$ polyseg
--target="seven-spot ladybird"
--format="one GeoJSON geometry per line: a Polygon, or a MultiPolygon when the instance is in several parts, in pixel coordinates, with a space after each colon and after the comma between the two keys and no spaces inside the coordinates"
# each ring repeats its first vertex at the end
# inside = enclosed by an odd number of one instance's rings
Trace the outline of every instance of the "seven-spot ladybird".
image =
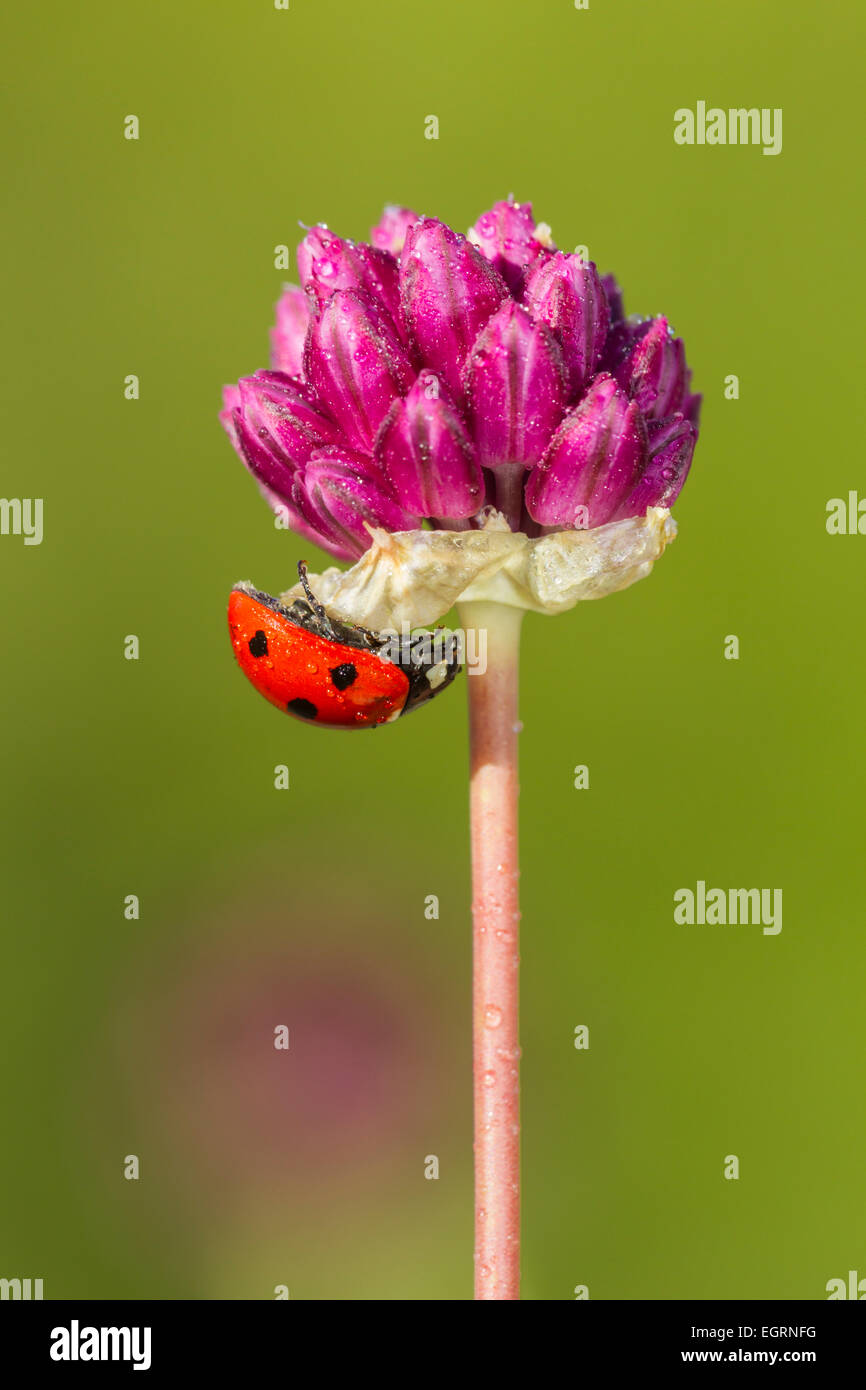
{"type": "Polygon", "coordinates": [[[228,614],[231,639],[239,666],[258,691],[274,705],[301,719],[334,727],[377,727],[413,710],[449,685],[460,668],[459,643],[455,634],[443,638],[424,633],[400,641],[341,621],[329,615],[310,590],[303,562],[297,566],[305,596],[287,605],[245,583],[237,584],[230,595],[228,614]]]}

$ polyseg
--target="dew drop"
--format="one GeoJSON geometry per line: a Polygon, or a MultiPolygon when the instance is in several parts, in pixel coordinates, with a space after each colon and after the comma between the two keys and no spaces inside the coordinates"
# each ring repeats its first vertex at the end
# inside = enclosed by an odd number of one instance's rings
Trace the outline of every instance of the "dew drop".
{"type": "Polygon", "coordinates": [[[501,1025],[502,1019],[502,1012],[500,1008],[489,1003],[485,1008],[484,1019],[485,1026],[489,1028],[495,1028],[501,1025]]]}
{"type": "Polygon", "coordinates": [[[483,1082],[484,1086],[489,1088],[494,1086],[496,1079],[495,1072],[491,1071],[486,1071],[483,1075],[483,1082]]]}

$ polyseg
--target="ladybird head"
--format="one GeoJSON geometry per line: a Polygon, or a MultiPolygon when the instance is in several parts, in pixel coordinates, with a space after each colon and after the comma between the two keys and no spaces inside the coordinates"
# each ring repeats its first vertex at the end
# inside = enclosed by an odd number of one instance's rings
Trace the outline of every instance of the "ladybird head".
{"type": "Polygon", "coordinates": [[[385,659],[391,660],[404,671],[409,681],[409,691],[401,714],[406,714],[424,704],[451,684],[461,667],[461,649],[459,636],[441,629],[433,632],[424,631],[405,638],[385,639],[379,654],[385,659]]]}

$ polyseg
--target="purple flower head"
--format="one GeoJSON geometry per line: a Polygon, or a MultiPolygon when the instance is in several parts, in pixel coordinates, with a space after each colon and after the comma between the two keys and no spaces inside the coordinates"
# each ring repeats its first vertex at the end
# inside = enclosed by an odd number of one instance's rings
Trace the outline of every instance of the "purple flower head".
{"type": "Polygon", "coordinates": [[[663,318],[627,319],[618,282],[578,255],[556,250],[547,227],[535,223],[530,204],[507,199],[481,215],[467,236],[405,207],[389,206],[365,243],[338,237],[323,225],[310,228],[298,250],[299,287],[287,285],[277,305],[270,367],[226,388],[221,423],[267,500],[292,527],[341,560],[355,560],[370,546],[370,526],[397,533],[427,526],[444,531],[480,530],[495,507],[512,530],[536,537],[552,531],[592,529],[673,505],[687,477],[697,437],[700,397],[692,394],[684,347],[663,318]]]}

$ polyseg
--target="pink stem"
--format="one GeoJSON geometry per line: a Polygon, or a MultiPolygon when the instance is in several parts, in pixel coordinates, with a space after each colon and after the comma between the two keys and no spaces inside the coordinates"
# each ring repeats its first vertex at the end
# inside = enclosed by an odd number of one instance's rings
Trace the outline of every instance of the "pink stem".
{"type": "Polygon", "coordinates": [[[487,666],[483,675],[467,667],[471,766],[470,811],[473,878],[473,1043],[475,1192],[475,1299],[480,1300],[517,1300],[519,1296],[520,1199],[519,1188],[519,1075],[518,1002],[519,873],[518,860],[518,663],[521,610],[493,602],[474,602],[461,605],[461,626],[486,634],[487,666]]]}

